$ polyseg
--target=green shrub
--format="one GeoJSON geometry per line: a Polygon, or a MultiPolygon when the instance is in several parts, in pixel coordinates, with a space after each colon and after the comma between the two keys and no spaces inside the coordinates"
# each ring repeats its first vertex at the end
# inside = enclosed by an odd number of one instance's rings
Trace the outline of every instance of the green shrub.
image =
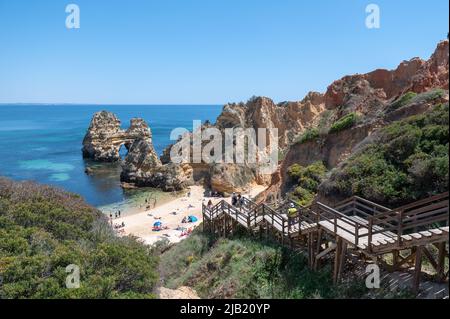
{"type": "Polygon", "coordinates": [[[294,201],[303,206],[309,206],[312,202],[314,198],[314,193],[313,193],[307,189],[304,188],[299,186],[295,188],[294,192],[290,194],[290,198],[294,201]]]}
{"type": "Polygon", "coordinates": [[[351,127],[356,123],[358,119],[358,115],[355,113],[350,113],[344,116],[333,124],[330,129],[330,133],[335,133],[347,129],[351,127]]]}
{"type": "Polygon", "coordinates": [[[295,190],[290,195],[291,199],[295,201],[304,206],[310,205],[314,197],[320,184],[323,180],[325,176],[326,172],[326,168],[323,163],[319,161],[312,164],[306,167],[302,167],[301,165],[297,164],[292,165],[288,169],[288,174],[292,181],[295,185],[295,190]]]}
{"type": "Polygon", "coordinates": [[[446,93],[446,91],[438,88],[439,89],[434,89],[427,92],[422,93],[417,96],[414,100],[414,102],[431,102],[443,97],[446,93]]]}
{"type": "Polygon", "coordinates": [[[391,104],[389,107],[390,110],[395,110],[412,103],[426,103],[431,102],[443,97],[445,95],[446,91],[442,89],[434,89],[427,92],[422,93],[418,94],[413,92],[408,92],[404,94],[391,104]]]}
{"type": "MultiPolygon", "coordinates": [[[[164,275],[164,286],[174,288],[185,285],[193,287],[202,298],[241,298],[245,299],[276,298],[313,298],[319,295],[324,298],[346,297],[347,293],[354,290],[346,287],[334,286],[332,282],[331,269],[327,266],[318,271],[312,271],[308,266],[307,259],[303,253],[298,251],[292,251],[272,241],[263,241],[242,236],[237,236],[227,239],[220,239],[216,241],[199,232],[194,232],[190,237],[178,244],[162,255],[161,260],[161,265],[169,265],[174,268],[164,275]],[[192,255],[196,256],[190,266],[186,267],[182,258],[177,258],[178,262],[173,264],[174,257],[179,255],[186,256],[192,255]],[[210,249],[201,249],[205,244],[210,249]]],[[[362,290],[359,297],[366,292],[362,290]]]]}
{"type": "Polygon", "coordinates": [[[390,109],[395,110],[400,108],[406,105],[414,99],[417,95],[417,93],[413,92],[408,92],[404,94],[396,100],[390,105],[390,109]]]}
{"type": "Polygon", "coordinates": [[[0,298],[152,298],[154,288],[158,280],[158,257],[147,247],[129,237],[117,238],[107,220],[101,212],[85,203],[80,197],[48,186],[39,185],[29,182],[17,183],[0,177],[0,277],[2,281],[0,288],[0,298]],[[67,289],[65,284],[67,275],[66,267],[72,263],[80,267],[81,288],[77,289],[67,289]]]}
{"type": "Polygon", "coordinates": [[[373,142],[351,157],[339,168],[332,173],[329,180],[320,185],[325,194],[343,196],[358,195],[389,206],[396,206],[435,194],[448,191],[449,171],[449,146],[448,142],[449,134],[449,111],[448,104],[435,106],[430,112],[395,122],[381,130],[379,135],[373,142]]]}
{"type": "Polygon", "coordinates": [[[309,128],[299,137],[294,141],[294,144],[302,144],[306,142],[314,140],[318,138],[320,134],[319,135],[319,130],[316,128],[309,128]]]}

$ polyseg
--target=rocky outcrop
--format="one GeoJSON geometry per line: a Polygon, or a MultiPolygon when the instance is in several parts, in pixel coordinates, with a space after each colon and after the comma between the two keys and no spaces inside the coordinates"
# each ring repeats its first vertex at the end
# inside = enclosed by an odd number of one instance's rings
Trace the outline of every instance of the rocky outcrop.
{"type": "Polygon", "coordinates": [[[414,58],[408,61],[404,61],[394,70],[379,69],[366,74],[358,74],[345,77],[332,83],[328,88],[324,98],[327,109],[334,109],[345,105],[354,111],[359,110],[363,112],[369,112],[373,110],[373,105],[377,106],[383,105],[385,101],[394,99],[409,91],[417,93],[422,93],[434,88],[449,89],[449,41],[446,40],[439,43],[434,53],[427,62],[419,58],[414,58]]]}
{"type": "Polygon", "coordinates": [[[222,112],[218,118],[215,126],[220,129],[241,127],[242,128],[253,128],[256,130],[259,128],[278,128],[279,146],[283,148],[288,145],[298,133],[314,123],[325,108],[324,99],[322,94],[314,92],[310,92],[302,101],[290,102],[286,102],[275,104],[270,98],[264,97],[255,97],[251,99],[246,103],[232,104],[225,105],[222,112]]]}
{"type": "MultiPolygon", "coordinates": [[[[253,128],[256,132],[260,128],[278,128],[278,144],[280,148],[284,148],[291,143],[294,138],[307,127],[315,123],[322,111],[325,110],[323,96],[318,93],[310,93],[303,101],[295,102],[287,102],[276,104],[270,99],[266,97],[254,97],[246,103],[235,103],[225,105],[222,112],[214,125],[205,125],[202,129],[210,127],[218,128],[222,133],[228,128],[253,128]]],[[[271,174],[264,174],[259,168],[258,163],[239,163],[189,164],[194,173],[194,182],[198,181],[197,176],[201,176],[207,187],[221,193],[242,192],[247,190],[253,184],[269,184],[271,174]],[[205,165],[209,167],[205,177],[205,165]]],[[[164,162],[168,161],[169,148],[164,151],[164,162]]],[[[235,141],[241,137],[235,134],[235,141]]],[[[271,140],[268,135],[266,144],[271,140]]]]}
{"type": "Polygon", "coordinates": [[[140,187],[150,187],[159,188],[165,191],[176,191],[184,189],[189,183],[191,179],[191,173],[188,168],[170,163],[163,165],[157,155],[152,144],[151,140],[147,140],[139,139],[133,143],[128,153],[122,166],[121,178],[121,182],[127,185],[134,185],[140,187]]]}
{"type": "Polygon", "coordinates": [[[290,185],[287,176],[287,169],[293,164],[298,164],[306,166],[316,161],[322,161],[330,169],[334,168],[344,161],[363,144],[371,140],[372,136],[382,127],[393,121],[425,112],[437,104],[448,102],[448,91],[430,100],[423,98],[433,90],[440,89],[448,90],[449,58],[449,43],[447,39],[438,45],[436,50],[428,61],[417,58],[402,62],[395,70],[385,70],[381,69],[365,74],[358,74],[344,77],[330,85],[322,98],[327,111],[321,113],[318,121],[329,125],[351,112],[358,114],[359,120],[355,126],[339,132],[329,133],[327,130],[317,138],[301,143],[292,143],[280,167],[279,173],[272,176],[272,181],[270,185],[271,192],[266,192],[265,197],[274,196],[276,190],[281,188],[284,193],[289,189],[290,185]],[[405,106],[398,109],[391,109],[390,105],[401,96],[408,92],[419,93],[418,97],[405,106]]]}
{"type": "Polygon", "coordinates": [[[120,160],[120,156],[119,152],[122,145],[125,145],[129,149],[135,140],[142,139],[151,140],[151,131],[148,125],[143,119],[135,118],[131,120],[129,129],[125,130],[121,129],[121,123],[115,114],[106,111],[102,111],[96,113],[93,117],[87,132],[83,140],[83,157],[92,159],[96,161],[108,162],[112,162],[120,160]]]}

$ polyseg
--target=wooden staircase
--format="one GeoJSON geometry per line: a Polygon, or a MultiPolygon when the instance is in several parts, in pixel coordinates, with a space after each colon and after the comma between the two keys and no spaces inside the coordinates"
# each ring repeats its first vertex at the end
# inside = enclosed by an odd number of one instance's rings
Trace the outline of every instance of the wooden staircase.
{"type": "Polygon", "coordinates": [[[245,198],[240,205],[234,206],[223,200],[212,207],[202,206],[204,229],[221,236],[225,236],[235,232],[237,227],[243,227],[251,233],[272,234],[283,244],[289,244],[292,248],[306,245],[311,268],[317,268],[324,257],[331,253],[335,253],[334,280],[339,282],[347,250],[352,249],[374,260],[381,262],[383,254],[393,254],[393,264],[392,269],[396,270],[413,260],[415,269],[415,289],[418,289],[422,257],[427,258],[441,279],[448,280],[449,273],[444,273],[444,264],[448,254],[446,244],[449,240],[449,196],[447,192],[400,207],[391,209],[357,196],[353,196],[331,207],[319,202],[310,207],[303,207],[291,201],[286,201],[275,207],[262,203],[258,204],[245,198]],[[438,256],[436,261],[426,246],[432,245],[438,249],[438,256]],[[299,211],[296,217],[289,217],[287,213],[292,204],[299,211]],[[411,250],[409,257],[401,259],[400,251],[411,250]]]}

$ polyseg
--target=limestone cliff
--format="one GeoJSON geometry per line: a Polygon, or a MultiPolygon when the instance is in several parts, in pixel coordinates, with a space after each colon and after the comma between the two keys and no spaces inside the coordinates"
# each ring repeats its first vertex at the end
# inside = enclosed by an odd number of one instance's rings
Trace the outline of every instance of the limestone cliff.
{"type": "MultiPolygon", "coordinates": [[[[390,122],[415,114],[423,113],[436,103],[448,101],[449,73],[449,41],[439,43],[435,52],[427,61],[417,58],[402,62],[395,70],[386,70],[380,69],[369,73],[346,76],[332,83],[324,94],[311,92],[302,101],[275,103],[267,97],[255,97],[244,103],[233,103],[225,105],[215,124],[206,123],[201,129],[216,128],[223,132],[228,128],[277,128],[280,153],[285,159],[281,157],[278,171],[272,174],[261,174],[258,166],[246,162],[242,164],[204,163],[192,163],[178,164],[171,163],[169,154],[172,145],[165,149],[160,160],[153,150],[150,130],[143,120],[133,119],[127,132],[120,129],[120,122],[113,114],[106,112],[97,113],[93,119],[83,143],[83,155],[97,160],[114,161],[120,158],[118,153],[121,145],[127,146],[129,153],[124,162],[121,180],[140,186],[159,187],[166,190],[178,190],[194,183],[202,183],[216,191],[227,193],[234,191],[244,191],[256,183],[270,186],[270,190],[264,196],[281,188],[285,190],[289,187],[286,177],[287,168],[293,164],[307,165],[315,161],[322,161],[330,170],[348,158],[361,143],[366,143],[377,130],[390,122]]],[[[234,144],[242,137],[235,135],[234,144]]],[[[192,132],[185,136],[191,140],[192,132]]],[[[203,145],[209,141],[202,141],[203,145]]]]}
{"type": "Polygon", "coordinates": [[[286,193],[291,186],[287,177],[287,170],[291,165],[296,164],[306,166],[316,161],[322,161],[331,170],[344,161],[360,147],[373,139],[372,135],[376,133],[379,129],[394,121],[400,120],[409,116],[426,112],[434,105],[448,102],[449,74],[449,41],[445,40],[438,44],[436,50],[428,61],[417,58],[402,62],[395,70],[384,70],[380,69],[366,74],[358,74],[344,77],[330,85],[323,97],[325,109],[311,127],[315,129],[315,135],[309,139],[296,139],[289,147],[278,173],[273,174],[269,189],[261,196],[262,200],[279,196],[278,192],[286,193]],[[357,121],[347,128],[340,130],[330,130],[331,126],[348,114],[355,114],[357,121]],[[415,98],[408,99],[404,98],[409,95],[415,98]]]}

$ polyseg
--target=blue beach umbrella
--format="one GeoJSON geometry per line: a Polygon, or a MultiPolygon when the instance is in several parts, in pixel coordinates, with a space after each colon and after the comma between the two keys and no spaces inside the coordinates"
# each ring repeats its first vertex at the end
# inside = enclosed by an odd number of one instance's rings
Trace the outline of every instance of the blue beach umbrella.
{"type": "Polygon", "coordinates": [[[197,217],[193,216],[189,216],[190,223],[191,222],[197,222],[198,221],[197,217]]]}
{"type": "Polygon", "coordinates": [[[154,227],[158,227],[162,226],[162,222],[160,221],[158,221],[153,224],[154,227]]]}

